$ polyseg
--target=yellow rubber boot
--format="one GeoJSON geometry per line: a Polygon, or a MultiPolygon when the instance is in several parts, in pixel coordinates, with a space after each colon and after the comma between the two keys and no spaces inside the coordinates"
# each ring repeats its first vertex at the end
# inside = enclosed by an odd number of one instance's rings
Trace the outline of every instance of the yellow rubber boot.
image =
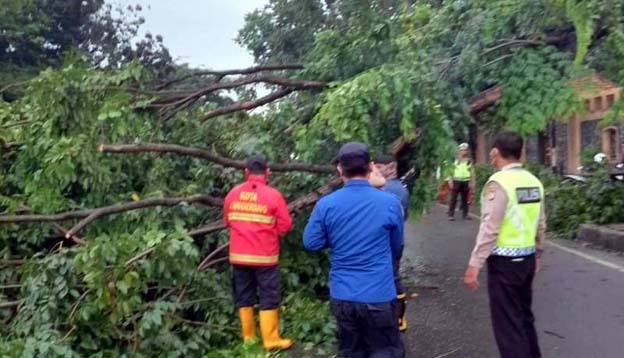
{"type": "Polygon", "coordinates": [[[241,335],[244,342],[254,339],[256,335],[256,327],[254,318],[254,314],[253,307],[241,307],[239,310],[239,316],[241,324],[241,335]]]}
{"type": "Polygon", "coordinates": [[[279,318],[278,309],[273,310],[268,310],[260,311],[260,326],[263,344],[266,351],[275,350],[288,350],[293,344],[292,340],[280,338],[278,326],[279,318]]]}

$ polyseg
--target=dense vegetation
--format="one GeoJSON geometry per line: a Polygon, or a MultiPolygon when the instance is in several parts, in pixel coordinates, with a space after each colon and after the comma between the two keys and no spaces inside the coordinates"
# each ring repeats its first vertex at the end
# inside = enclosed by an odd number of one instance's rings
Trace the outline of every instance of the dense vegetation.
{"type": "Polygon", "coordinates": [[[567,81],[597,70],[615,82],[623,83],[624,26],[622,4],[614,1],[538,0],[523,1],[271,0],[268,6],[249,15],[238,40],[253,53],[260,67],[234,72],[199,71],[173,64],[157,35],[134,46],[131,39],[141,21],[133,14],[114,16],[101,1],[20,1],[5,2],[0,6],[0,40],[2,73],[0,180],[0,267],[0,355],[32,357],[51,356],[213,357],[255,354],[259,346],[238,346],[237,325],[230,295],[228,268],[222,252],[227,237],[220,226],[220,199],[241,177],[239,159],[256,150],[265,153],[273,163],[317,163],[281,166],[271,181],[284,192],[297,216],[295,230],[284,240],[281,266],[284,290],[283,330],[299,342],[325,351],[333,339],[333,326],[325,303],[327,256],[302,252],[299,235],[309,207],[320,193],[329,190],[330,171],[326,165],[341,142],[358,139],[369,143],[375,154],[385,152],[391,143],[401,156],[402,171],[415,167],[420,175],[411,188],[414,209],[420,208],[434,195],[432,175],[437,166],[452,155],[453,140],[465,140],[474,124],[493,130],[507,125],[529,135],[579,107],[567,81]],[[470,97],[496,85],[504,88],[499,102],[481,113],[466,105],[470,97]],[[270,94],[257,96],[251,84],[266,84],[270,94]],[[236,99],[226,96],[227,89],[236,91],[236,99]],[[266,111],[250,111],[265,104],[266,111]]]}

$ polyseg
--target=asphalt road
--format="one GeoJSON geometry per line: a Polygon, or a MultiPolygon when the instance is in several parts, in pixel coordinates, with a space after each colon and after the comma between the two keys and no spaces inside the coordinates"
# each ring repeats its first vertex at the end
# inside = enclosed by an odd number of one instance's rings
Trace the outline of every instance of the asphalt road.
{"type": "MultiPolygon", "coordinates": [[[[437,358],[496,358],[498,354],[491,329],[487,293],[486,272],[480,274],[481,289],[475,294],[464,289],[462,282],[463,275],[479,224],[478,220],[449,222],[446,218],[442,207],[437,206],[416,224],[409,224],[406,230],[406,244],[403,275],[408,292],[412,296],[408,304],[408,321],[410,326],[404,337],[408,357],[437,358]]],[[[543,269],[536,279],[534,286],[534,309],[543,358],[624,358],[624,258],[620,255],[605,253],[562,241],[551,241],[546,247],[543,259],[543,269]]]]}

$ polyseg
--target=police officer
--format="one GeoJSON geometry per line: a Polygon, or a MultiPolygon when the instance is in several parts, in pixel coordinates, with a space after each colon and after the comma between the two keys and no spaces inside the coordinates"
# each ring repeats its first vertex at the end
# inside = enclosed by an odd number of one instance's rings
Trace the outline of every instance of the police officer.
{"type": "MultiPolygon", "coordinates": [[[[381,188],[385,191],[394,195],[400,200],[403,211],[403,220],[407,221],[409,210],[409,192],[398,177],[398,163],[393,155],[383,155],[375,158],[375,167],[385,180],[385,185],[381,188]]],[[[401,281],[400,274],[400,261],[402,257],[403,249],[402,247],[398,257],[393,263],[395,284],[397,289],[398,313],[397,311],[399,330],[404,333],[408,328],[406,316],[406,300],[407,296],[401,281]]]]}
{"type": "Polygon", "coordinates": [[[484,189],[482,201],[482,222],[463,282],[470,290],[475,291],[479,288],[478,273],[486,261],[488,269],[488,289],[493,329],[500,353],[502,358],[532,358],[541,357],[532,310],[532,286],[534,275],[540,270],[540,260],[545,234],[544,190],[541,182],[533,175],[522,167],[520,162],[523,146],[523,139],[519,134],[512,132],[503,132],[496,136],[490,155],[491,162],[498,171],[488,181],[484,189]]]}
{"type": "Polygon", "coordinates": [[[373,167],[367,147],[361,143],[346,143],[340,150],[338,156],[338,170],[345,184],[343,188],[324,197],[316,204],[303,235],[303,242],[306,249],[315,251],[329,249],[331,264],[329,280],[331,310],[337,321],[339,341],[339,358],[359,357],[398,358],[404,357],[404,349],[396,319],[396,291],[393,272],[393,259],[398,258],[403,242],[403,222],[401,204],[395,196],[372,187],[369,180],[373,167]]]}
{"type": "Polygon", "coordinates": [[[469,193],[474,184],[474,172],[472,162],[470,158],[469,147],[468,143],[461,143],[458,147],[457,157],[453,165],[453,174],[448,180],[449,187],[452,191],[448,214],[451,221],[455,220],[454,216],[457,203],[458,196],[461,196],[461,208],[464,221],[470,218],[468,216],[469,205],[468,200],[469,193]]]}
{"type": "Polygon", "coordinates": [[[278,327],[278,307],[280,300],[280,287],[278,266],[279,256],[279,238],[291,230],[292,222],[287,205],[281,193],[267,185],[269,170],[264,156],[254,155],[247,158],[245,173],[246,181],[232,189],[225,198],[224,207],[224,222],[230,229],[229,259],[232,269],[234,298],[241,323],[241,334],[244,341],[254,339],[255,333],[254,306],[259,295],[260,311],[260,326],[263,345],[266,350],[287,349],[293,345],[292,340],[280,338],[278,327]]]}

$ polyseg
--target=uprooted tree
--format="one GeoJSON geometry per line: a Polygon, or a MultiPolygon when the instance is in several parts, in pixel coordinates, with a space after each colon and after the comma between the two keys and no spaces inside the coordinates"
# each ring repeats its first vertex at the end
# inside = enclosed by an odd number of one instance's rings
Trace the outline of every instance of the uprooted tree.
{"type": "MultiPolygon", "coordinates": [[[[3,344],[2,352],[77,353],[148,354],[154,350],[195,355],[229,343],[237,334],[232,322],[224,235],[221,220],[222,197],[241,177],[244,154],[263,149],[257,146],[245,149],[236,127],[262,123],[262,116],[245,112],[276,101],[295,91],[321,90],[325,84],[298,80],[283,73],[301,66],[266,66],[238,71],[187,75],[208,77],[203,87],[190,90],[178,87],[185,80],[184,76],[165,84],[151,82],[139,65],[106,72],[95,70],[81,62],[57,71],[46,71],[29,83],[21,99],[2,106],[2,115],[12,126],[4,146],[3,206],[6,214],[1,215],[3,255],[2,291],[3,344]],[[259,82],[277,86],[276,92],[257,99],[227,101],[216,92],[259,82]],[[178,89],[168,88],[177,81],[178,89]],[[234,160],[223,153],[236,155],[234,160]],[[227,120],[219,118],[233,113],[227,120]]],[[[289,152],[269,152],[274,181],[286,193],[290,211],[296,214],[339,185],[331,165],[312,165],[293,161],[289,152]]],[[[283,271],[294,265],[307,265],[308,275],[301,275],[301,267],[287,275],[286,286],[295,287],[299,281],[309,283],[309,294],[322,285],[323,267],[311,263],[319,258],[293,253],[284,257],[283,271]]],[[[321,329],[331,323],[318,321],[321,329]]]]}
{"type": "Polygon", "coordinates": [[[436,167],[452,153],[452,139],[466,139],[469,126],[476,124],[471,114],[481,113],[478,122],[491,128],[508,125],[527,133],[542,129],[551,118],[564,116],[578,102],[565,83],[587,70],[598,70],[619,82],[623,64],[611,59],[624,51],[621,5],[605,1],[351,1],[271,0],[267,8],[250,15],[239,39],[256,55],[257,66],[241,70],[203,71],[182,68],[165,79],[137,63],[107,69],[95,68],[92,62],[75,60],[56,70],[47,69],[31,80],[14,84],[21,96],[0,104],[0,207],[0,285],[0,356],[236,356],[231,348],[238,340],[225,257],[226,234],[221,223],[221,199],[242,177],[242,159],[251,152],[263,152],[273,164],[271,182],[284,193],[296,218],[296,228],[283,242],[281,259],[285,331],[299,341],[311,344],[331,343],[333,329],[324,298],[327,263],[325,255],[303,253],[299,242],[308,207],[339,184],[329,163],[340,143],[355,139],[368,143],[375,155],[390,150],[399,156],[402,173],[414,168],[419,175],[411,187],[413,209],[419,210],[432,195],[431,177],[436,167]],[[258,85],[267,87],[261,94],[255,93],[258,85]]]}

